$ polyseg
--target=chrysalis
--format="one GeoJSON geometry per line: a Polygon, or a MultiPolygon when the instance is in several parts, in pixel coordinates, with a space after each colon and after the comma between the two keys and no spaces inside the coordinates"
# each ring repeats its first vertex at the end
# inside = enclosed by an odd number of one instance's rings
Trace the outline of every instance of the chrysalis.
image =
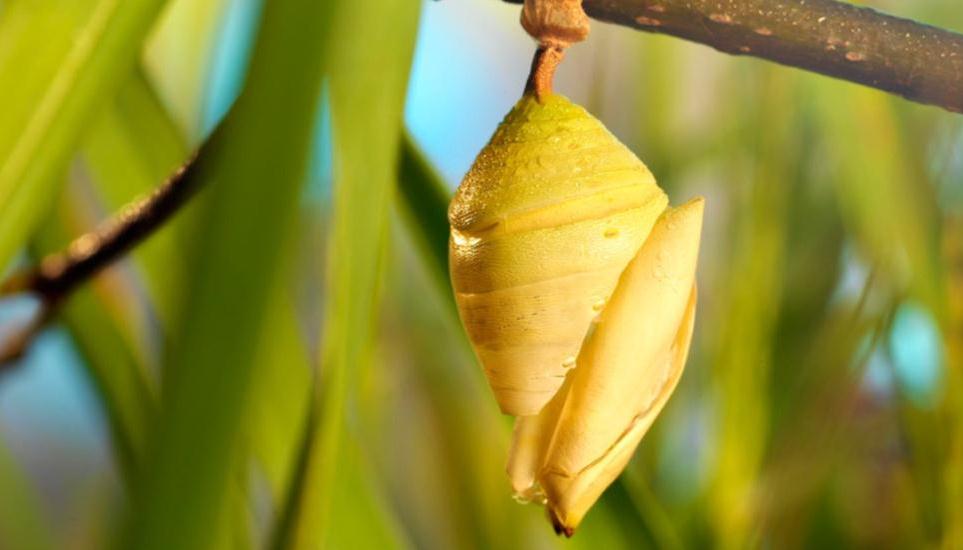
{"type": "Polygon", "coordinates": [[[668,200],[646,167],[595,118],[560,95],[551,95],[540,103],[531,95],[525,95],[505,118],[464,179],[450,206],[450,268],[457,303],[464,325],[503,412],[514,415],[536,415],[553,396],[572,367],[593,318],[601,312],[622,271],[641,246],[668,200]]]}
{"type": "Polygon", "coordinates": [[[464,325],[502,411],[518,417],[507,473],[518,498],[544,502],[558,531],[571,534],[589,508],[625,467],[639,442],[669,398],[681,375],[692,334],[696,298],[694,278],[704,202],[698,198],[677,209],[667,208],[667,199],[644,164],[595,118],[560,95],[527,93],[504,119],[463,180],[450,207],[450,268],[456,301],[464,325]]]}
{"type": "Polygon", "coordinates": [[[519,417],[507,469],[514,489],[521,498],[545,500],[556,528],[570,534],[603,491],[624,469],[640,441],[669,398],[681,376],[692,335],[696,297],[694,280],[703,202],[698,198],[677,209],[668,209],[657,222],[645,244],[625,269],[609,302],[583,344],[576,366],[555,398],[535,417],[519,417]]]}
{"type": "Polygon", "coordinates": [[[590,29],[580,0],[524,0],[521,25],[539,42],[524,96],[506,116],[461,183],[450,206],[450,272],[460,316],[502,412],[518,416],[507,469],[517,499],[544,503],[556,531],[570,537],[588,510],[623,469],[680,380],[692,335],[696,299],[695,272],[703,210],[703,199],[695,199],[677,209],[667,208],[667,198],[643,163],[582,108],[551,92],[552,77],[569,44],[585,39],[590,29]]]}

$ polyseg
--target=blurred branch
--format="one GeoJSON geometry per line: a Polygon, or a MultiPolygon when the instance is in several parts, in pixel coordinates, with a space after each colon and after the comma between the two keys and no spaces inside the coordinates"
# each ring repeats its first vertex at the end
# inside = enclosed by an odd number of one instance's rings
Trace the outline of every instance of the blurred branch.
{"type": "Polygon", "coordinates": [[[38,265],[14,274],[0,285],[0,298],[20,293],[36,295],[41,301],[40,309],[34,318],[7,341],[0,343],[0,368],[23,355],[33,338],[53,315],[56,309],[68,294],[144,240],[167,222],[194,194],[203,180],[197,176],[200,152],[189,160],[152,193],[130,204],[98,228],[77,238],[63,251],[47,256],[38,265]]]}
{"type": "Polygon", "coordinates": [[[0,373],[13,366],[13,362],[23,356],[36,336],[53,314],[54,307],[53,303],[43,303],[37,313],[24,325],[8,336],[0,345],[0,373]]]}
{"type": "MultiPolygon", "coordinates": [[[[0,284],[0,299],[17,294],[33,294],[41,300],[40,309],[34,317],[0,344],[0,371],[22,356],[38,333],[54,315],[58,306],[72,291],[128,252],[164,225],[198,191],[204,180],[197,176],[202,153],[200,150],[151,194],[130,204],[98,228],[77,238],[63,251],[47,256],[38,265],[14,274],[0,284]]],[[[447,275],[447,221],[443,214],[447,206],[447,194],[437,175],[406,132],[402,141],[399,157],[402,203],[412,214],[417,234],[438,265],[434,271],[447,275]]]]}
{"type": "MultiPolygon", "coordinates": [[[[716,0],[584,0],[584,9],[593,18],[650,32],[666,34],[707,45],[725,53],[752,56],[846,80],[900,95],[915,102],[935,105],[954,112],[963,112],[963,35],[833,0],[790,0],[781,4],[768,0],[743,0],[724,2],[716,0]]],[[[522,0],[503,0],[514,4],[522,0]]]]}

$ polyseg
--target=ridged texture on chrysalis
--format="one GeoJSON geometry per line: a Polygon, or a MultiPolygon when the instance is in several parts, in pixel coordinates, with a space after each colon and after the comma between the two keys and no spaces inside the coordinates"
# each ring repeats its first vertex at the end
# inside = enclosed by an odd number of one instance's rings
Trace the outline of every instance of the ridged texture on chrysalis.
{"type": "Polygon", "coordinates": [[[577,366],[557,395],[538,416],[518,418],[508,469],[514,490],[524,499],[544,499],[557,525],[572,530],[609,484],[622,472],[641,439],[667,401],[681,376],[691,339],[696,298],[695,273],[703,206],[702,199],[695,199],[677,209],[668,209],[656,224],[646,242],[623,273],[611,299],[581,348],[577,366]]]}
{"type": "Polygon", "coordinates": [[[593,318],[601,312],[625,266],[639,249],[668,201],[647,168],[595,118],[560,95],[547,96],[540,105],[531,95],[524,96],[504,119],[465,177],[448,211],[451,225],[450,266],[456,300],[466,330],[503,412],[515,415],[536,415],[558,390],[574,362],[593,318]]]}
{"type": "Polygon", "coordinates": [[[695,277],[704,202],[699,198],[673,210],[646,167],[592,116],[560,96],[550,95],[540,102],[526,94],[506,117],[463,181],[451,205],[450,267],[457,305],[469,337],[503,412],[518,416],[507,470],[518,499],[544,502],[557,530],[570,535],[609,484],[619,475],[678,383],[684,366],[692,334],[696,301],[695,277]]]}

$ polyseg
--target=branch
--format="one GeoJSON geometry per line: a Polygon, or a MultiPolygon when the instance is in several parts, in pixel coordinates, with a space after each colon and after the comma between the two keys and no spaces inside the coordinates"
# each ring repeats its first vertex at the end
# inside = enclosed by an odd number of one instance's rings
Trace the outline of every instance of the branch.
{"type": "MultiPolygon", "coordinates": [[[[152,193],[128,205],[99,228],[76,239],[63,251],[47,256],[37,266],[15,274],[5,281],[0,282],[0,299],[20,293],[35,294],[41,301],[37,314],[24,325],[0,342],[0,373],[25,353],[36,336],[53,317],[57,308],[70,293],[158,230],[191,199],[207,180],[200,172],[210,146],[206,145],[152,193]]],[[[422,179],[435,177],[406,134],[401,145],[399,168],[404,175],[422,179]]],[[[417,212],[426,208],[435,212],[440,204],[443,212],[448,199],[443,188],[435,189],[436,193],[414,198],[412,189],[402,186],[402,190],[409,203],[417,212]]],[[[447,223],[442,215],[441,222],[444,229],[441,249],[432,242],[433,249],[447,251],[447,223]]],[[[213,143],[210,137],[206,143],[213,143]]]]}
{"type": "Polygon", "coordinates": [[[23,355],[36,334],[52,316],[58,306],[70,292],[119,258],[161,227],[188,201],[201,186],[205,178],[199,177],[199,151],[152,193],[130,204],[100,227],[74,240],[64,251],[47,256],[37,266],[15,274],[0,285],[0,297],[23,293],[33,294],[41,300],[39,313],[7,342],[0,343],[0,369],[23,355]]]}
{"type": "MultiPolygon", "coordinates": [[[[583,8],[593,18],[646,31],[671,35],[710,46],[720,51],[736,55],[748,55],[854,82],[900,95],[915,102],[935,105],[954,112],[963,112],[963,35],[833,0],[607,0],[584,0],[583,8]]],[[[515,4],[521,0],[504,0],[515,4]]]]}

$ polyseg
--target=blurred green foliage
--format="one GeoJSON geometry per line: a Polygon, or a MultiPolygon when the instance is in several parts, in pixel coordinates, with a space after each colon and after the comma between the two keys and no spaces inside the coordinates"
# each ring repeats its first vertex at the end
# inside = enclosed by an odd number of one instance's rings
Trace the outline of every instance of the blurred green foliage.
{"type": "MultiPolygon", "coordinates": [[[[555,539],[539,508],[512,503],[503,469],[511,422],[500,415],[465,340],[447,287],[447,186],[403,126],[404,100],[422,5],[412,0],[272,0],[259,7],[253,51],[238,100],[210,137],[199,131],[214,44],[233,0],[159,1],[0,1],[0,83],[0,130],[0,263],[5,269],[19,249],[35,258],[61,247],[134,196],[149,191],[187,158],[190,145],[205,140],[201,168],[207,191],[169,226],[70,298],[57,317],[79,352],[109,428],[115,479],[71,497],[91,508],[70,530],[58,531],[48,517],[58,498],[38,489],[38,477],[0,437],[0,549],[119,546],[137,548],[416,548],[963,547],[963,118],[859,87],[750,59],[734,59],[679,40],[596,26],[593,41],[616,40],[623,54],[596,64],[626,85],[613,96],[604,78],[593,78],[588,105],[648,163],[675,202],[698,193],[708,197],[696,335],[684,381],[621,479],[608,491],[572,541],[555,539]],[[333,185],[321,194],[311,192],[313,141],[329,138],[333,185]]],[[[923,5],[878,7],[963,30],[956,0],[933,0],[923,5]]],[[[512,25],[518,8],[490,0],[473,0],[497,5],[512,25]]]]}

